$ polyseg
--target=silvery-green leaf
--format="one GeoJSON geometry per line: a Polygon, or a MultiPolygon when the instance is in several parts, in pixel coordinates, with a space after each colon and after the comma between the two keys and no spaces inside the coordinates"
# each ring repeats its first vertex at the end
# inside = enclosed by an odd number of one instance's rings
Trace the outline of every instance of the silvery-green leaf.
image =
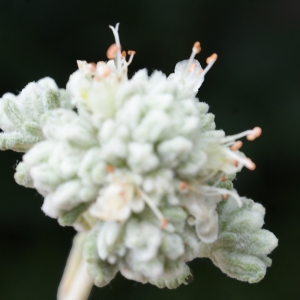
{"type": "Polygon", "coordinates": [[[71,210],[64,213],[58,218],[58,221],[61,226],[68,226],[72,225],[83,212],[87,210],[90,205],[90,203],[84,203],[80,204],[71,210]]]}
{"type": "Polygon", "coordinates": [[[7,93],[0,100],[0,128],[4,131],[0,135],[0,149],[5,150],[9,149],[20,152],[24,152],[29,149],[38,142],[44,139],[41,128],[40,117],[46,112],[61,107],[65,107],[71,110],[69,93],[62,89],[60,91],[53,79],[47,77],[35,82],[29,83],[17,96],[7,93]]]}
{"type": "Polygon", "coordinates": [[[219,205],[218,210],[220,222],[219,223],[219,237],[213,244],[206,244],[201,241],[200,248],[200,257],[207,257],[211,259],[216,266],[229,276],[245,282],[254,283],[260,281],[265,275],[267,267],[271,267],[271,259],[267,256],[278,246],[278,241],[274,234],[267,230],[261,228],[264,222],[263,220],[265,212],[264,208],[259,204],[245,198],[241,198],[243,207],[239,208],[234,200],[230,197],[226,200],[222,201],[219,205]]]}
{"type": "Polygon", "coordinates": [[[151,279],[149,282],[154,285],[155,285],[160,288],[164,288],[166,287],[170,289],[174,289],[183,284],[187,285],[188,284],[193,280],[193,276],[189,268],[185,263],[184,265],[184,269],[182,273],[172,278],[167,278],[151,279]]]}

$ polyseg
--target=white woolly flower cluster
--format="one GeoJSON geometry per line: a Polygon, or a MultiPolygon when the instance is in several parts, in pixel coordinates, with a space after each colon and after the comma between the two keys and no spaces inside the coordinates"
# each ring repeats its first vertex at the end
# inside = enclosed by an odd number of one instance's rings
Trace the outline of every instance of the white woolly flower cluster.
{"type": "Polygon", "coordinates": [[[255,164],[240,151],[242,143],[236,140],[244,136],[252,141],[262,133],[260,127],[232,136],[225,136],[224,131],[215,129],[214,115],[208,112],[208,105],[199,101],[195,96],[204,79],[205,75],[217,58],[216,53],[207,59],[207,67],[203,70],[194,56],[202,50],[198,42],[193,45],[191,59],[177,63],[174,74],[167,76],[157,70],[149,77],[146,70],[140,70],[129,80],[126,71],[136,52],[128,51],[130,57],[126,61],[126,53],[122,51],[117,27],[111,27],[117,42],[107,50],[108,62],[89,63],[78,60],[78,70],[70,76],[66,92],[59,92],[54,82],[46,79],[28,85],[21,93],[14,106],[21,107],[25,102],[27,111],[16,110],[9,115],[10,110],[5,104],[0,107],[2,129],[10,135],[11,127],[5,125],[13,121],[21,137],[18,141],[19,149],[28,150],[18,166],[15,178],[19,184],[37,189],[45,198],[42,209],[50,217],[57,218],[61,225],[72,225],[79,231],[88,232],[83,253],[95,285],[104,286],[120,271],[126,277],[144,283],[149,282],[160,287],[175,288],[190,281],[191,274],[186,262],[200,256],[210,257],[221,270],[233,277],[251,282],[261,279],[264,272],[254,266],[249,276],[247,267],[243,268],[232,257],[237,258],[242,265],[251,266],[261,259],[261,264],[270,265],[266,256],[276,246],[277,240],[270,232],[264,246],[261,242],[253,243],[254,250],[246,255],[240,253],[246,250],[234,239],[252,241],[256,232],[262,240],[263,212],[258,215],[253,210],[261,205],[244,206],[248,200],[241,199],[231,185],[235,175],[244,165],[253,171],[255,164]],[[39,130],[38,139],[29,142],[25,132],[27,123],[35,121],[39,130]],[[225,230],[237,232],[223,248],[224,227],[229,221],[231,225],[225,230]],[[223,213],[228,205],[236,205],[238,222],[232,221],[232,215],[223,213]],[[61,95],[69,95],[71,99],[59,100],[61,95]],[[29,119],[28,106],[32,112],[29,119]],[[244,269],[246,276],[240,276],[244,269]],[[70,103],[77,109],[72,110],[70,103]],[[5,112],[9,119],[5,120],[5,112]]]}

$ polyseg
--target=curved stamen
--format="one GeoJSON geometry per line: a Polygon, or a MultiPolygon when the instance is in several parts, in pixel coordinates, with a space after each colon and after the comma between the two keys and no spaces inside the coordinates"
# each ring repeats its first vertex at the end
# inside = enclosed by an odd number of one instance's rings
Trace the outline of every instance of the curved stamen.
{"type": "Polygon", "coordinates": [[[234,191],[229,190],[222,188],[215,187],[209,186],[200,186],[198,193],[199,192],[200,194],[202,189],[203,193],[202,194],[209,196],[220,195],[220,196],[227,195],[231,196],[237,203],[240,208],[242,206],[242,202],[239,195],[234,191]]]}
{"type": "Polygon", "coordinates": [[[245,136],[247,136],[247,139],[252,141],[253,140],[257,138],[261,135],[262,131],[260,127],[255,127],[255,128],[251,130],[247,130],[245,131],[235,135],[229,136],[224,137],[221,141],[221,143],[226,143],[235,141],[235,140],[245,136]]]}
{"type": "Polygon", "coordinates": [[[230,190],[223,188],[215,187],[217,186],[200,185],[196,183],[195,186],[188,185],[187,188],[189,190],[193,191],[194,193],[206,196],[216,196],[218,195],[222,197],[225,195],[228,195],[232,197],[237,203],[240,208],[242,206],[242,202],[240,198],[240,197],[235,190],[230,190]]]}
{"type": "Polygon", "coordinates": [[[234,151],[238,150],[242,147],[243,143],[242,141],[237,141],[229,148],[233,151],[234,151]]]}
{"type": "Polygon", "coordinates": [[[199,74],[201,75],[201,78],[205,76],[205,75],[210,69],[216,61],[218,56],[215,53],[213,54],[209,57],[208,57],[206,61],[208,65],[206,66],[204,70],[200,70],[199,74]]]}
{"type": "Polygon", "coordinates": [[[247,158],[241,157],[234,152],[229,150],[227,152],[228,156],[232,158],[234,160],[242,164],[250,170],[254,170],[256,167],[255,162],[254,164],[250,158],[247,158]]]}
{"type": "Polygon", "coordinates": [[[262,133],[262,129],[260,127],[256,127],[251,131],[253,132],[247,135],[247,139],[250,141],[252,141],[259,137],[262,133]]]}
{"type": "Polygon", "coordinates": [[[168,221],[160,211],[157,207],[153,200],[141,190],[139,189],[138,188],[139,193],[143,199],[153,212],[159,220],[161,222],[160,227],[162,229],[164,229],[168,223],[168,221]]]}
{"type": "Polygon", "coordinates": [[[128,55],[130,55],[129,59],[127,63],[127,65],[128,67],[131,63],[135,54],[136,54],[136,52],[132,50],[129,50],[128,53],[128,55]]]}

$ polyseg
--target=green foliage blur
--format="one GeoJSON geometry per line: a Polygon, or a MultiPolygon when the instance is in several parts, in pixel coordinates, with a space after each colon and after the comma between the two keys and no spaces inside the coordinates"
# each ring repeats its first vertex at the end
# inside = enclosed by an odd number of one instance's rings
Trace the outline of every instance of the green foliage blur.
{"type": "MultiPolygon", "coordinates": [[[[210,111],[216,115],[217,127],[230,135],[257,126],[262,126],[263,136],[254,142],[245,142],[243,150],[258,166],[254,172],[245,169],[239,174],[235,186],[240,194],[263,204],[266,208],[265,228],[271,230],[279,239],[279,246],[271,256],[273,263],[264,280],[257,284],[241,283],[222,274],[209,260],[199,259],[190,263],[194,273],[194,280],[189,286],[183,286],[176,290],[159,289],[149,284],[145,285],[124,279],[119,274],[107,287],[93,289],[90,299],[114,299],[147,300],[214,299],[231,300],[299,299],[300,231],[300,171],[300,57],[300,2],[296,0],[134,0],[127,1],[106,0],[0,0],[0,96],[7,92],[18,93],[27,83],[48,76],[54,78],[60,87],[64,87],[70,74],[77,69],[76,59],[96,62],[105,59],[106,50],[113,41],[113,36],[107,25],[120,22],[120,35],[123,48],[136,50],[137,54],[130,68],[130,74],[141,68],[147,68],[151,72],[157,69],[168,74],[172,72],[176,63],[189,57],[193,43],[200,39],[203,51],[197,57],[204,66],[206,57],[215,52],[219,54],[219,59],[207,75],[198,95],[200,100],[210,104],[210,111]]],[[[17,185],[13,178],[16,162],[21,160],[23,154],[7,151],[0,154],[0,299],[11,300],[45,300],[56,299],[56,292],[75,231],[71,228],[63,228],[41,211],[42,198],[37,192],[17,185]]]]}

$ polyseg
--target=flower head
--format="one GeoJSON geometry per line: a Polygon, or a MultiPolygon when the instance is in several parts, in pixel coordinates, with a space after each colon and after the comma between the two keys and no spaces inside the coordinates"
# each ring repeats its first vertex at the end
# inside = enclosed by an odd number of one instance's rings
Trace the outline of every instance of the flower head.
{"type": "MultiPolygon", "coordinates": [[[[107,49],[108,62],[89,63],[77,60],[78,68],[70,77],[66,91],[58,92],[55,83],[45,80],[29,86],[37,86],[37,90],[23,101],[14,99],[6,101],[11,105],[3,105],[1,112],[4,134],[12,133],[25,137],[17,140],[18,148],[28,150],[18,166],[15,176],[17,182],[28,187],[35,187],[45,198],[42,209],[48,215],[59,220],[61,225],[72,225],[79,231],[89,232],[84,250],[86,260],[95,284],[102,286],[110,281],[119,269],[125,277],[142,282],[149,282],[160,287],[174,288],[183,283],[188,284],[191,275],[186,262],[199,256],[201,246],[207,245],[207,256],[212,258],[215,264],[227,273],[228,268],[218,261],[218,252],[215,247],[223,234],[219,222],[230,216],[224,214],[219,208],[228,197],[243,209],[246,200],[241,199],[232,184],[235,174],[244,167],[254,171],[256,165],[240,151],[242,143],[239,139],[245,136],[252,141],[261,135],[260,127],[227,137],[223,130],[216,130],[214,115],[208,112],[208,105],[198,100],[196,96],[206,74],[218,58],[214,53],[207,60],[207,66],[203,69],[195,57],[201,50],[199,41],[193,44],[191,58],[177,63],[174,74],[167,76],[158,70],[149,75],[146,69],[136,72],[130,80],[126,74],[136,52],[128,50],[129,60],[121,47],[117,26],[112,29],[116,42],[107,49]],[[17,110],[18,104],[21,108],[24,102],[39,104],[34,115],[39,138],[29,140],[27,132],[30,120],[28,110],[17,110]],[[45,90],[58,96],[56,106],[38,111],[39,106],[49,103],[42,96],[45,90]],[[67,100],[62,100],[63,93],[67,100]]],[[[271,247],[266,247],[265,256],[273,249],[275,244],[273,238],[271,247]]],[[[19,97],[23,99],[27,86],[19,97]]]]}

